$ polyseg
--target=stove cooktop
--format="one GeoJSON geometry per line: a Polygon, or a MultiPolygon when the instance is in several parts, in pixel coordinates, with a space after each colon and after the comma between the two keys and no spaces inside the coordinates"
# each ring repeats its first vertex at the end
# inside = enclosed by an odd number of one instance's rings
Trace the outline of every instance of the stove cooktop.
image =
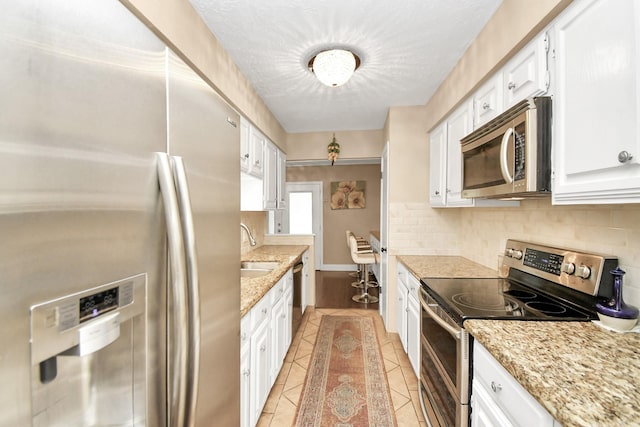
{"type": "Polygon", "coordinates": [[[597,318],[595,311],[591,311],[590,307],[577,307],[569,302],[547,296],[540,291],[520,284],[512,280],[500,278],[422,278],[422,288],[434,299],[451,315],[460,321],[473,318],[486,319],[553,320],[578,321],[584,321],[597,318]]]}

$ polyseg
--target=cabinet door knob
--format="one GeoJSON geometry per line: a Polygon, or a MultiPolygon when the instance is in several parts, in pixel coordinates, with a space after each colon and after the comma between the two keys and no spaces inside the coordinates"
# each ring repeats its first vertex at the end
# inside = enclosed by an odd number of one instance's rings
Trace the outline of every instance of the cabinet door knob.
{"type": "Polygon", "coordinates": [[[621,163],[625,163],[634,158],[632,154],[628,152],[623,150],[618,155],[618,161],[621,163]]]}
{"type": "Polygon", "coordinates": [[[387,249],[383,247],[381,249],[380,247],[380,252],[387,252],[387,249]]]}
{"type": "Polygon", "coordinates": [[[511,81],[508,84],[508,90],[514,90],[512,89],[516,88],[516,86],[515,82],[511,81]]]}
{"type": "Polygon", "coordinates": [[[267,310],[268,312],[267,308],[264,308],[261,310],[263,314],[267,314],[267,310]]]}
{"type": "Polygon", "coordinates": [[[244,158],[247,158],[248,159],[250,155],[248,154],[250,153],[246,153],[244,156],[244,158]]]}
{"type": "Polygon", "coordinates": [[[486,102],[485,101],[482,105],[482,109],[484,110],[488,110],[490,108],[490,104],[486,102]]]}
{"type": "Polygon", "coordinates": [[[436,196],[440,194],[441,193],[437,190],[436,189],[435,194],[436,196]]]}
{"type": "Polygon", "coordinates": [[[266,351],[266,345],[263,344],[260,348],[261,353],[262,352],[266,351]]]}
{"type": "Polygon", "coordinates": [[[491,388],[494,393],[496,393],[502,390],[502,388],[501,384],[498,383],[498,384],[493,381],[491,383],[491,388]]]}
{"type": "Polygon", "coordinates": [[[243,375],[248,376],[250,375],[250,371],[249,369],[245,369],[243,372],[243,375]]]}

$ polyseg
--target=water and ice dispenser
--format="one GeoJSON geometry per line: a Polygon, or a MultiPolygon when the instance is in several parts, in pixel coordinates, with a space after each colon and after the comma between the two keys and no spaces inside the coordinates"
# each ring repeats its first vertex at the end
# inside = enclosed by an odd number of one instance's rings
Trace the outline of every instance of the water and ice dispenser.
{"type": "Polygon", "coordinates": [[[145,317],[146,273],[131,277],[42,303],[31,307],[31,366],[32,422],[33,427],[72,426],[145,426],[146,408],[146,370],[145,317]]]}

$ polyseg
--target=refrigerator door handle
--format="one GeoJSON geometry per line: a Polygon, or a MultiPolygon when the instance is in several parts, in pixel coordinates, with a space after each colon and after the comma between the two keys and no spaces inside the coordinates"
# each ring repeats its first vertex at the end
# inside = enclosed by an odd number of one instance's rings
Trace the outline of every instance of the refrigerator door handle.
{"type": "Polygon", "coordinates": [[[187,291],[189,308],[188,312],[189,324],[189,345],[188,360],[189,366],[187,390],[187,415],[185,425],[190,426],[194,425],[198,386],[200,345],[200,309],[198,265],[194,227],[188,181],[182,157],[172,156],[172,162],[182,223],[182,228],[185,246],[187,273],[187,291]]]}
{"type": "Polygon", "coordinates": [[[169,281],[168,298],[172,307],[168,319],[169,325],[168,334],[171,339],[171,346],[168,345],[167,363],[169,372],[168,385],[169,426],[182,426],[185,419],[186,409],[188,362],[187,356],[188,352],[186,274],[185,250],[177,198],[169,154],[158,152],[156,155],[159,184],[164,206],[166,224],[169,257],[169,281]]]}

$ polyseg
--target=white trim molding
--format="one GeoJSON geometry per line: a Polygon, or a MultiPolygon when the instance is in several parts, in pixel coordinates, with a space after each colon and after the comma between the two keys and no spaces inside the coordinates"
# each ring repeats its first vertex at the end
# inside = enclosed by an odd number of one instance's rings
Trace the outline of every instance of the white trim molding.
{"type": "MultiPolygon", "coordinates": [[[[373,157],[371,158],[360,158],[348,159],[338,158],[335,162],[335,166],[348,165],[365,165],[380,164],[382,160],[378,157],[373,157]]],[[[332,161],[320,159],[311,159],[309,160],[286,160],[286,167],[316,166],[330,166],[332,161]]]]}
{"type": "Polygon", "coordinates": [[[344,265],[338,264],[324,264],[320,267],[322,271],[357,271],[357,265],[355,264],[348,264],[344,265]]]}

